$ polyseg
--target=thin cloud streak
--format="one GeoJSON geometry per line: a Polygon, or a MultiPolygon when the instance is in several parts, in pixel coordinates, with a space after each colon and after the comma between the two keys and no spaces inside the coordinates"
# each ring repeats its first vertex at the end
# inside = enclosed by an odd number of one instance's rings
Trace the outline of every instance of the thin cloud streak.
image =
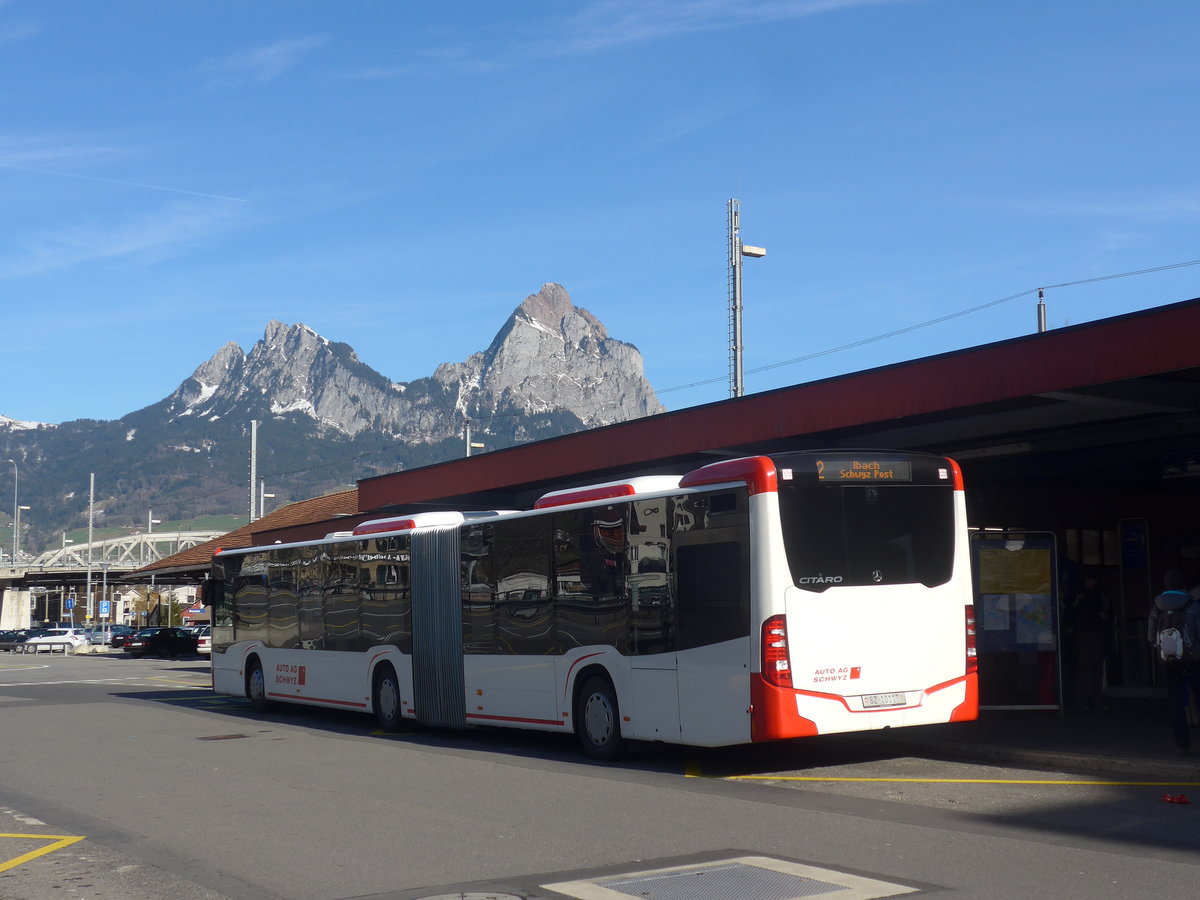
{"type": "Polygon", "coordinates": [[[913,2],[913,0],[778,0],[764,3],[746,0],[601,0],[560,24],[554,41],[546,44],[547,50],[557,55],[598,52],[620,46],[700,32],[713,31],[843,12],[855,8],[913,2]]]}
{"type": "Polygon", "coordinates": [[[0,168],[57,177],[72,178],[135,188],[174,193],[210,199],[241,203],[249,202],[246,198],[239,198],[165,186],[103,177],[51,170],[35,167],[16,165],[0,160],[0,168]]]}
{"type": "Polygon", "coordinates": [[[510,43],[502,53],[490,55],[478,45],[462,44],[424,50],[412,61],[391,65],[376,65],[341,75],[346,80],[378,80],[415,76],[434,76],[485,73],[518,66],[530,60],[596,54],[624,46],[686,35],[839,13],[859,8],[917,3],[925,0],[776,0],[764,3],[751,0],[602,0],[510,43]]]}
{"type": "Polygon", "coordinates": [[[38,275],[87,263],[151,254],[163,255],[171,250],[206,239],[230,227],[235,221],[229,212],[213,208],[199,209],[182,205],[165,208],[121,225],[104,224],[72,227],[56,232],[44,232],[32,235],[23,242],[22,251],[0,259],[0,279],[12,279],[38,275]]]}
{"type": "Polygon", "coordinates": [[[212,60],[203,67],[202,71],[209,76],[208,87],[227,87],[248,84],[264,84],[269,83],[300,62],[305,55],[329,42],[329,37],[317,35],[303,38],[284,39],[254,48],[250,48],[218,60],[212,60]]]}
{"type": "Polygon", "coordinates": [[[35,37],[41,32],[40,24],[28,21],[19,21],[4,24],[0,24],[0,45],[6,45],[15,43],[35,37]]]}
{"type": "Polygon", "coordinates": [[[999,201],[996,205],[1013,211],[1041,215],[1082,216],[1091,217],[1114,217],[1137,220],[1194,219],[1200,216],[1200,198],[1193,194],[1123,201],[1097,200],[1063,200],[1043,199],[1020,202],[999,201]]]}

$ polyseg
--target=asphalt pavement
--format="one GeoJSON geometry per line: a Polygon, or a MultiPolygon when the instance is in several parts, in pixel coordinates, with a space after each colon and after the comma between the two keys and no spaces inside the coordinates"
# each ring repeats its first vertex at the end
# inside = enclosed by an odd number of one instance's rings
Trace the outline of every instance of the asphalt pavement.
{"type": "Polygon", "coordinates": [[[923,726],[873,733],[868,737],[901,752],[951,759],[1002,764],[1170,782],[1200,781],[1200,729],[1193,724],[1191,754],[1181,754],[1173,742],[1166,699],[1115,699],[1105,709],[1053,711],[1033,710],[982,710],[978,721],[948,725],[923,726]]]}
{"type": "MultiPolygon", "coordinates": [[[[979,719],[973,722],[914,727],[855,735],[855,741],[877,742],[891,752],[973,762],[983,762],[1168,782],[1200,782],[1200,725],[1193,711],[1192,751],[1184,755],[1174,746],[1166,698],[1112,698],[1105,708],[1090,710],[982,710],[979,719]]],[[[90,647],[82,652],[120,656],[121,652],[107,647],[90,647]]]]}

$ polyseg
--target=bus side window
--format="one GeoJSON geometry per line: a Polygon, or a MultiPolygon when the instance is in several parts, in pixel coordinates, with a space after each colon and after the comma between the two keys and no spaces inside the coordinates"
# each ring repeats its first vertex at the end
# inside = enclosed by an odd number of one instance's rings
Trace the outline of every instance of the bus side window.
{"type": "Polygon", "coordinates": [[[269,565],[268,629],[267,642],[269,646],[283,648],[295,648],[298,644],[297,609],[295,551],[285,551],[269,565]]]}
{"type": "Polygon", "coordinates": [[[626,532],[628,505],[623,504],[557,513],[553,515],[555,608],[558,633],[564,650],[577,646],[608,645],[627,653],[629,643],[630,609],[626,588],[627,553],[626,532]]]}
{"type": "Polygon", "coordinates": [[[467,526],[461,530],[460,574],[463,653],[483,654],[497,652],[495,611],[497,583],[496,560],[493,551],[495,525],[491,524],[467,526]]]}
{"type": "Polygon", "coordinates": [[[492,551],[495,559],[496,590],[495,619],[499,652],[519,654],[547,654],[556,652],[557,642],[549,586],[551,529],[548,516],[497,523],[492,551]]]}
{"type": "Polygon", "coordinates": [[[301,548],[297,562],[297,573],[295,577],[297,589],[297,611],[300,647],[307,649],[324,649],[323,601],[322,592],[324,565],[317,549],[312,547],[301,548]]]}
{"type": "Polygon", "coordinates": [[[668,497],[645,501],[634,501],[630,507],[628,547],[629,569],[626,582],[630,602],[632,651],[638,655],[669,652],[675,649],[674,621],[675,617],[674,604],[670,586],[670,544],[668,534],[668,497]]]}
{"type": "Polygon", "coordinates": [[[233,585],[234,599],[233,634],[234,640],[259,640],[266,641],[268,618],[266,568],[264,563],[247,561],[233,585]]]}
{"type": "Polygon", "coordinates": [[[325,649],[355,651],[362,649],[360,645],[359,581],[357,556],[338,551],[327,560],[323,594],[325,618],[325,649]]]}

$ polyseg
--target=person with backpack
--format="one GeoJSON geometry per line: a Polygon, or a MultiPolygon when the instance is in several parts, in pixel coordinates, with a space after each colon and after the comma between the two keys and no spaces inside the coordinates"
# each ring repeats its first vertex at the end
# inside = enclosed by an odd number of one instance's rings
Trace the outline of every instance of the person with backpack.
{"type": "Polygon", "coordinates": [[[1193,698],[1200,702],[1200,604],[1186,588],[1186,580],[1180,571],[1170,571],[1164,578],[1164,591],[1155,598],[1149,615],[1147,637],[1157,650],[1162,661],[1170,699],[1171,725],[1177,747],[1184,753],[1190,752],[1191,738],[1188,721],[1188,706],[1193,698]]]}

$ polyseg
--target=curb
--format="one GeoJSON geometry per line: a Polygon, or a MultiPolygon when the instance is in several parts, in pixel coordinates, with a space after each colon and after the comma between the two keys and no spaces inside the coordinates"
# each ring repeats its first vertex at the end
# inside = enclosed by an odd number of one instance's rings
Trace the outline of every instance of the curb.
{"type": "Polygon", "coordinates": [[[1182,757],[1177,760],[1109,756],[1072,751],[977,744],[958,741],[924,741],[888,736],[880,738],[879,743],[897,751],[956,761],[1023,765],[1097,776],[1109,776],[1111,780],[1127,780],[1140,779],[1175,783],[1200,781],[1200,764],[1194,758],[1182,757]]]}

